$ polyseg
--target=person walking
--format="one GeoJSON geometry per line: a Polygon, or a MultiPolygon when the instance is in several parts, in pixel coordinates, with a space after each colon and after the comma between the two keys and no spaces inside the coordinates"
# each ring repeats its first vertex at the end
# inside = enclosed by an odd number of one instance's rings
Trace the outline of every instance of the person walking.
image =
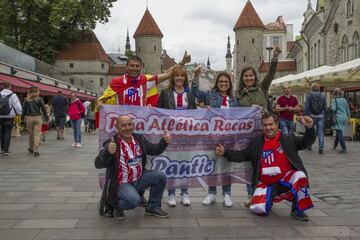
{"type": "Polygon", "coordinates": [[[63,140],[64,138],[64,130],[66,119],[68,108],[69,103],[68,99],[64,96],[61,90],[59,90],[57,96],[53,97],[51,103],[53,107],[56,128],[57,134],[57,139],[59,140],[63,140]]]}
{"type": "Polygon", "coordinates": [[[11,86],[10,82],[6,81],[4,83],[4,89],[0,93],[0,128],[1,128],[0,132],[1,136],[0,135],[1,147],[1,154],[9,155],[9,149],[11,141],[11,135],[12,129],[14,125],[14,119],[16,115],[22,115],[22,107],[20,102],[16,94],[11,91],[11,86]]]}
{"type": "Polygon", "coordinates": [[[49,120],[45,106],[45,105],[42,99],[39,95],[40,93],[38,87],[31,87],[28,93],[28,97],[26,99],[24,103],[23,110],[23,115],[26,120],[26,125],[29,135],[29,146],[28,151],[36,157],[40,155],[39,152],[40,137],[40,133],[42,122],[42,115],[47,123],[49,120]]]}
{"type": "Polygon", "coordinates": [[[288,134],[293,132],[294,128],[294,114],[298,112],[299,111],[299,107],[297,99],[295,96],[291,95],[291,88],[288,84],[283,86],[284,95],[279,97],[277,101],[276,110],[279,114],[279,123],[281,130],[282,134],[288,134]]]}
{"type": "MultiPolygon", "coordinates": [[[[309,95],[308,94],[305,101],[304,112],[305,116],[309,116],[313,118],[315,127],[319,142],[319,151],[318,149],[319,154],[323,154],[324,152],[324,124],[326,109],[326,100],[325,98],[320,91],[320,87],[318,83],[313,83],[311,86],[311,91],[309,95]]],[[[311,150],[311,146],[307,149],[311,150]]]]}
{"type": "Polygon", "coordinates": [[[333,124],[331,128],[336,131],[336,135],[333,146],[334,151],[337,147],[340,142],[341,149],[342,148],[338,153],[346,153],[347,151],[344,136],[344,130],[347,125],[350,125],[350,112],[348,103],[345,98],[342,97],[341,90],[340,88],[335,88],[333,91],[333,98],[331,104],[331,109],[336,115],[336,120],[333,124]]]}
{"type": "Polygon", "coordinates": [[[95,120],[95,109],[96,105],[94,100],[92,100],[90,104],[87,108],[87,122],[89,129],[89,133],[93,135],[96,133],[95,120]]]}
{"type": "MultiPolygon", "coordinates": [[[[269,90],[271,83],[274,78],[276,72],[278,60],[278,56],[280,55],[281,51],[279,47],[273,47],[273,55],[269,69],[269,72],[261,82],[259,82],[256,72],[254,68],[250,66],[243,68],[240,77],[239,85],[236,91],[236,96],[239,102],[239,107],[256,107],[260,109],[264,112],[268,112],[268,100],[269,90]]],[[[245,207],[250,207],[252,197],[254,190],[253,186],[250,184],[246,184],[246,186],[248,197],[247,201],[244,203],[245,207]]]]}
{"type": "MultiPolygon", "coordinates": [[[[158,102],[158,108],[173,109],[177,110],[192,109],[196,109],[195,98],[190,91],[189,86],[188,76],[186,71],[184,67],[178,65],[173,68],[168,88],[162,90],[158,102]]],[[[181,201],[182,205],[187,206],[191,206],[191,201],[188,194],[188,186],[181,186],[181,201]]],[[[168,205],[171,207],[176,207],[176,202],[175,187],[168,188],[168,205]]]]}
{"type": "Polygon", "coordinates": [[[83,117],[85,113],[85,111],[84,107],[82,103],[77,97],[75,92],[71,92],[71,101],[69,105],[68,112],[68,114],[70,118],[71,125],[73,129],[73,131],[74,143],[70,146],[79,148],[82,147],[81,141],[82,142],[81,136],[82,138],[81,131],[81,122],[83,117]]]}
{"type": "MultiPolygon", "coordinates": [[[[199,89],[199,76],[201,70],[199,66],[195,71],[195,75],[192,83],[191,90],[193,95],[207,106],[213,108],[221,108],[226,109],[239,106],[239,103],[233,95],[233,88],[231,78],[229,74],[225,72],[221,72],[217,75],[214,87],[211,91],[203,91],[199,89]]],[[[223,202],[226,207],[233,207],[233,202],[231,198],[231,184],[226,184],[222,185],[223,197],[224,195],[223,202]]],[[[209,186],[208,191],[208,195],[203,199],[202,204],[205,205],[209,205],[216,202],[216,195],[217,191],[216,186],[209,186]]]]}

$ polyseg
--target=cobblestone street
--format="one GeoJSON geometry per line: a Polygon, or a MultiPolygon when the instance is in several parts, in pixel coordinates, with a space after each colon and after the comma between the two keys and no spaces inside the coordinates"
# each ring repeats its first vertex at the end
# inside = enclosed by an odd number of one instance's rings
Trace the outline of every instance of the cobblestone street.
{"type": "Polygon", "coordinates": [[[301,154],[309,175],[312,197],[316,207],[307,212],[310,218],[309,222],[299,222],[289,215],[290,207],[286,202],[275,204],[270,215],[266,217],[258,217],[242,206],[246,198],[245,186],[237,184],[233,185],[232,192],[234,207],[230,209],[222,206],[222,199],[219,195],[217,204],[207,207],[200,203],[207,192],[203,189],[190,189],[191,207],[184,207],[178,204],[176,208],[169,209],[164,202],[164,209],[170,213],[170,219],[161,219],[144,216],[144,209],[140,207],[135,210],[125,212],[128,218],[122,221],[98,216],[97,207],[100,194],[97,171],[94,167],[94,158],[97,153],[97,136],[84,134],[84,146],[80,149],[71,148],[71,130],[67,130],[65,141],[55,140],[54,132],[50,132],[47,142],[40,149],[41,157],[35,158],[27,152],[27,136],[13,138],[9,156],[0,156],[0,240],[95,239],[343,239],[360,239],[360,185],[358,181],[360,174],[360,157],[359,142],[348,142],[348,154],[341,155],[331,149],[331,137],[326,139],[325,155],[318,155],[316,144],[313,151],[303,151],[301,154]]]}

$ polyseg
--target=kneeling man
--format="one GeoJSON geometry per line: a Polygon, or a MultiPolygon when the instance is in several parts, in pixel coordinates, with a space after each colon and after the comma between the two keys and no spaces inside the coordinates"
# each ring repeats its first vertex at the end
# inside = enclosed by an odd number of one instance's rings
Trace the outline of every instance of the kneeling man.
{"type": "Polygon", "coordinates": [[[241,151],[231,150],[225,150],[223,146],[218,145],[215,153],[219,156],[223,156],[229,160],[235,162],[252,161],[253,170],[252,183],[255,189],[250,208],[253,213],[260,215],[265,215],[269,213],[272,202],[278,202],[284,199],[292,202],[291,215],[302,221],[307,221],[308,217],[303,211],[314,206],[313,205],[307,190],[308,184],[307,174],[301,159],[298,154],[298,150],[303,150],[310,146],[314,143],[316,137],[313,125],[313,120],[309,117],[300,118],[302,123],[306,129],[304,136],[296,136],[293,134],[282,134],[278,127],[278,121],[275,115],[266,112],[262,117],[262,122],[263,134],[251,141],[247,147],[241,151]]]}
{"type": "Polygon", "coordinates": [[[167,180],[166,176],[159,171],[145,170],[146,155],[160,155],[171,141],[171,136],[166,133],[159,143],[155,144],[150,143],[144,136],[133,133],[134,129],[134,123],[132,118],[126,115],[117,118],[116,123],[118,134],[104,143],[104,147],[96,158],[95,163],[95,168],[107,168],[106,173],[106,179],[101,198],[100,208],[105,208],[102,215],[108,215],[118,219],[124,219],[125,215],[123,211],[136,208],[141,202],[140,192],[147,188],[150,188],[150,193],[148,206],[145,210],[145,214],[158,217],[168,217],[168,213],[161,209],[161,203],[167,180]]]}

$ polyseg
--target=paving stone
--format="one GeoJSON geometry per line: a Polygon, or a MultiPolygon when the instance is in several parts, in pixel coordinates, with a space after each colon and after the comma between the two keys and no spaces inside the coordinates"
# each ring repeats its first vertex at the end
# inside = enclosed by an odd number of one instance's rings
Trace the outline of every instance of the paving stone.
{"type": "Polygon", "coordinates": [[[73,191],[73,187],[63,187],[65,186],[57,187],[46,187],[40,186],[42,187],[37,187],[32,190],[34,191],[38,191],[55,192],[66,192],[73,191]]]}
{"type": "Polygon", "coordinates": [[[36,238],[35,240],[72,240],[70,239],[84,240],[89,239],[87,240],[100,239],[104,239],[104,235],[105,235],[103,231],[98,229],[45,229],[40,232],[40,233],[36,238]]]}
{"type": "Polygon", "coordinates": [[[77,225],[78,219],[32,219],[27,219],[25,220],[21,220],[15,224],[14,228],[40,228],[38,229],[50,228],[54,229],[55,228],[73,228],[77,225]]]}
{"type": "Polygon", "coordinates": [[[55,211],[35,211],[31,210],[29,211],[0,211],[0,219],[27,219],[32,218],[30,219],[37,218],[51,218],[55,213],[55,211]]]}
{"type": "Polygon", "coordinates": [[[99,212],[97,211],[79,211],[73,210],[75,211],[57,211],[52,217],[52,218],[61,219],[74,218],[78,219],[85,218],[99,218],[99,212]]]}
{"type": "Polygon", "coordinates": [[[18,203],[65,203],[66,199],[67,200],[66,198],[62,198],[58,197],[59,198],[51,197],[24,197],[26,198],[21,198],[16,201],[18,203]]]}
{"type": "Polygon", "coordinates": [[[0,229],[8,229],[12,227],[16,222],[17,220],[4,219],[0,219],[0,229]]]}
{"type": "Polygon", "coordinates": [[[37,236],[40,231],[39,229],[20,229],[22,230],[16,229],[11,229],[3,230],[5,229],[0,229],[0,239],[5,240],[33,240],[37,236]]]}
{"type": "Polygon", "coordinates": [[[35,204],[19,204],[21,203],[17,204],[16,203],[14,204],[0,204],[0,211],[15,210],[13,211],[20,210],[29,210],[34,208],[35,204]]]}
{"type": "Polygon", "coordinates": [[[74,198],[67,198],[66,202],[69,203],[99,203],[100,199],[101,198],[89,198],[78,197],[74,198]]]}
{"type": "Polygon", "coordinates": [[[150,216],[146,216],[145,218],[141,219],[138,220],[138,226],[141,227],[152,228],[171,227],[193,227],[198,226],[198,222],[194,219],[168,218],[166,219],[162,218],[158,218],[150,216]]]}
{"type": "Polygon", "coordinates": [[[312,221],[316,224],[322,226],[348,226],[360,225],[360,218],[358,217],[351,216],[341,217],[337,217],[331,216],[333,217],[312,217],[311,220],[312,221]]]}
{"type": "Polygon", "coordinates": [[[85,203],[76,203],[70,204],[66,203],[68,204],[38,204],[35,208],[35,210],[84,210],[87,208],[87,204],[85,203]]]}
{"type": "Polygon", "coordinates": [[[302,235],[307,237],[328,236],[344,237],[353,236],[360,236],[360,233],[351,230],[351,228],[343,226],[325,226],[309,227],[295,226],[294,228],[302,235]]]}
{"type": "Polygon", "coordinates": [[[118,230],[120,229],[115,229],[112,231],[107,231],[105,234],[105,239],[155,239],[172,238],[171,230],[168,228],[150,228],[152,229],[144,228],[135,228],[131,229],[124,229],[118,230]]]}
{"type": "MultiPolygon", "coordinates": [[[[94,194],[94,192],[50,192],[48,195],[48,197],[92,197],[94,194]]],[[[98,196],[99,197],[102,195],[98,196]]]]}
{"type": "Polygon", "coordinates": [[[232,218],[219,219],[205,218],[199,218],[198,221],[200,226],[205,227],[227,226],[229,227],[240,226],[256,226],[256,222],[251,218],[246,219],[232,218]]]}

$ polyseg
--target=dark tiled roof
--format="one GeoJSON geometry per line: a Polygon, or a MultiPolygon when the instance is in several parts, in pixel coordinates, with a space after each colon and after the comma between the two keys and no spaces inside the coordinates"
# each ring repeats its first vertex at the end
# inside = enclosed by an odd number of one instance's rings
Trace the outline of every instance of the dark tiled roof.
{"type": "MultiPolygon", "coordinates": [[[[296,71],[297,67],[296,66],[296,61],[294,60],[287,60],[285,61],[279,61],[277,67],[277,71],[296,71]]],[[[269,70],[269,62],[265,62],[263,61],[260,66],[259,68],[259,72],[268,72],[269,70]]]]}
{"type": "Polygon", "coordinates": [[[236,30],[240,28],[255,27],[264,28],[264,25],[254,8],[250,0],[248,0],[248,1],[245,6],[234,27],[234,30],[236,30]]]}
{"type": "Polygon", "coordinates": [[[125,74],[126,68],[126,66],[119,66],[111,65],[109,68],[108,75],[115,75],[117,76],[125,74]]]}
{"type": "Polygon", "coordinates": [[[166,71],[167,70],[176,64],[175,60],[172,58],[165,52],[166,53],[163,53],[161,58],[162,60],[163,71],[166,71]]]}

